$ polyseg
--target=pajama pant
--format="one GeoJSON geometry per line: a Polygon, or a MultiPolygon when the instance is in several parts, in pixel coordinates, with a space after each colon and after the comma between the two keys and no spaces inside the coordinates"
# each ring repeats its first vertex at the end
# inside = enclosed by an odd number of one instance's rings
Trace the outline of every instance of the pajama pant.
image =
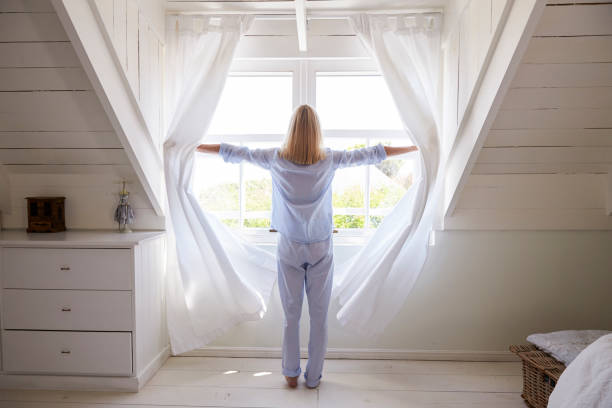
{"type": "Polygon", "coordinates": [[[299,325],[305,288],[308,301],[310,320],[310,334],[308,348],[308,361],[304,375],[308,386],[313,387],[317,386],[320,380],[327,346],[327,317],[331,294],[333,274],[333,251],[332,238],[323,241],[307,244],[298,243],[290,240],[279,234],[277,253],[278,286],[285,317],[283,334],[282,359],[282,371],[285,376],[296,377],[301,374],[300,361],[299,325]]]}

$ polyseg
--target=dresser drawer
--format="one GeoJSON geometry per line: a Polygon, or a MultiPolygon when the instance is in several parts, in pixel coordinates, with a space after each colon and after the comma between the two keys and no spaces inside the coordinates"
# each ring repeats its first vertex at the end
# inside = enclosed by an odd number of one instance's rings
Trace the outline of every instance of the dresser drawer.
{"type": "Polygon", "coordinates": [[[2,339],[3,369],[8,372],[74,374],[121,375],[130,375],[132,371],[132,358],[131,333],[113,332],[65,332],[43,331],[18,331],[4,330],[2,339]]]}
{"type": "Polygon", "coordinates": [[[3,253],[2,283],[4,288],[49,289],[89,289],[128,290],[132,288],[131,278],[132,274],[131,253],[130,249],[68,249],[36,248],[4,248],[3,253]]]}
{"type": "Polygon", "coordinates": [[[49,330],[132,331],[133,327],[132,320],[132,293],[128,291],[95,291],[73,290],[44,290],[4,289],[2,295],[2,308],[3,328],[8,329],[49,330]]]}

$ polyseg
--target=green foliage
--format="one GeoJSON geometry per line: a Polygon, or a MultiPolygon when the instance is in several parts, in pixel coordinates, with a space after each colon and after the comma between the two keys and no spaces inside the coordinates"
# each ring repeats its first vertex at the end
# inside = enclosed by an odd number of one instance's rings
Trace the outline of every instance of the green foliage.
{"type": "Polygon", "coordinates": [[[261,178],[263,179],[252,180],[248,180],[245,182],[246,208],[247,211],[270,211],[272,206],[272,183],[270,178],[261,178]]]}
{"type": "Polygon", "coordinates": [[[366,147],[365,143],[360,143],[362,144],[357,144],[346,148],[346,150],[351,150],[358,149],[366,147]]]}
{"type": "MultiPolygon", "coordinates": [[[[412,182],[411,176],[400,178],[400,169],[404,164],[405,160],[389,159],[375,165],[379,170],[396,183],[388,185],[370,189],[370,208],[391,208],[400,200],[412,182]]],[[[208,211],[239,211],[239,183],[227,183],[221,185],[217,185],[200,192],[199,201],[202,207],[208,211]]],[[[246,211],[271,211],[272,183],[270,177],[245,181],[245,203],[246,211]]],[[[364,208],[365,204],[364,192],[360,185],[355,185],[338,192],[332,192],[332,204],[334,208],[364,208]]],[[[365,228],[365,215],[333,215],[334,228],[346,229],[365,228]]],[[[246,218],[243,223],[245,228],[270,228],[270,218],[246,218]]],[[[370,216],[370,227],[377,228],[383,220],[384,216],[370,216]]],[[[239,219],[222,219],[224,223],[233,228],[239,228],[239,219]]],[[[357,144],[347,149],[351,150],[365,147],[365,144],[357,144]]]]}
{"type": "Polygon", "coordinates": [[[401,198],[405,193],[406,190],[401,187],[394,184],[390,186],[382,186],[374,190],[370,190],[370,208],[389,208],[394,206],[401,198]]]}
{"type": "Polygon", "coordinates": [[[347,188],[340,192],[332,192],[332,203],[333,207],[338,208],[363,208],[365,200],[363,191],[359,185],[355,185],[347,188]]]}
{"type": "Polygon", "coordinates": [[[370,227],[375,228],[377,228],[382,222],[384,218],[383,216],[371,216],[370,219],[370,227]]]}
{"type": "Polygon", "coordinates": [[[200,206],[209,211],[224,211],[239,210],[239,188],[238,183],[227,183],[225,184],[216,185],[200,192],[199,199],[200,206]]]}
{"type": "MultiPolygon", "coordinates": [[[[364,192],[358,184],[347,188],[339,192],[332,192],[332,204],[334,208],[363,208],[365,201],[364,192]]],[[[334,215],[333,218],[334,227],[343,229],[348,228],[364,228],[365,222],[365,217],[356,215],[334,215]]]]}
{"type": "Polygon", "coordinates": [[[348,228],[364,228],[365,222],[365,217],[357,215],[334,215],[333,218],[334,227],[343,229],[348,228]]]}
{"type": "Polygon", "coordinates": [[[228,226],[232,228],[237,228],[239,225],[239,220],[237,219],[222,219],[221,221],[228,226]]]}
{"type": "Polygon", "coordinates": [[[397,174],[404,163],[404,160],[399,160],[387,159],[375,165],[376,169],[377,168],[387,176],[393,179],[397,174]]]}
{"type": "Polygon", "coordinates": [[[251,228],[269,228],[271,224],[271,222],[269,218],[247,218],[249,219],[244,219],[244,227],[251,228]]]}

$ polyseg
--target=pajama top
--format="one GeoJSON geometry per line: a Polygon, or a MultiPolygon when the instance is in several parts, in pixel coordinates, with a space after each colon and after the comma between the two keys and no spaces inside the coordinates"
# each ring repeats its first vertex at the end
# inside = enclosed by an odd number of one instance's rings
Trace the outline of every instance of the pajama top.
{"type": "Polygon", "coordinates": [[[221,142],[219,153],[225,162],[238,163],[244,160],[270,171],[272,180],[272,205],[271,228],[275,229],[287,238],[293,241],[306,244],[325,240],[329,238],[333,232],[331,184],[336,170],[345,167],[379,163],[387,158],[383,144],[349,151],[325,149],[326,158],[312,165],[298,165],[279,156],[280,148],[260,149],[250,149],[244,146],[237,146],[221,142]]]}

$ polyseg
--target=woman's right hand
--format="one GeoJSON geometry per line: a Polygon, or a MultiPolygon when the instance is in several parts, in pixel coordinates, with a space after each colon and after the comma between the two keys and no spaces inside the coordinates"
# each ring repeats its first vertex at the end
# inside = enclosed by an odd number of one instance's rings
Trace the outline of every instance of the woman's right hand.
{"type": "Polygon", "coordinates": [[[196,147],[196,151],[204,153],[219,153],[220,148],[220,144],[201,144],[196,147]]]}

